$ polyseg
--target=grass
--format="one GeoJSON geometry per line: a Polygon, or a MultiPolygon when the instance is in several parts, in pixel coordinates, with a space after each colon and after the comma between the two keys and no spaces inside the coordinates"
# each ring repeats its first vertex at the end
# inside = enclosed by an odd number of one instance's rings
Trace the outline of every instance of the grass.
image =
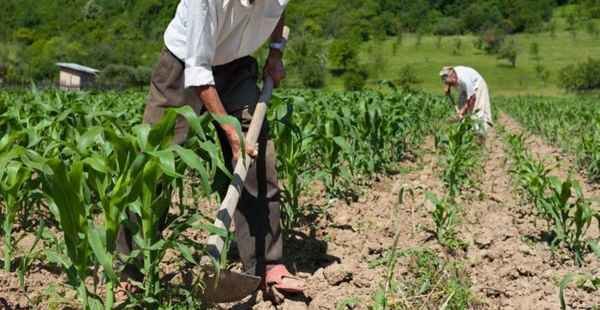
{"type": "MultiPolygon", "coordinates": [[[[442,93],[442,87],[438,75],[441,68],[446,65],[466,65],[474,68],[482,74],[490,86],[491,94],[509,96],[524,95],[563,96],[567,94],[559,87],[558,71],[567,65],[600,55],[599,39],[592,36],[581,27],[575,39],[565,29],[565,21],[556,17],[557,30],[553,38],[550,32],[517,34],[511,37],[517,42],[518,54],[516,68],[512,68],[507,61],[497,60],[495,55],[488,55],[474,48],[473,43],[477,36],[469,35],[443,37],[439,48],[436,36],[428,35],[422,37],[420,46],[416,46],[417,38],[416,34],[404,34],[402,44],[398,46],[395,55],[392,50],[396,38],[390,38],[383,42],[370,42],[361,47],[360,60],[372,68],[378,52],[385,63],[377,75],[370,77],[369,84],[374,84],[379,80],[397,80],[402,67],[409,64],[413,67],[418,78],[421,82],[418,87],[428,92],[442,93]],[[533,42],[538,43],[542,66],[551,72],[550,80],[544,84],[538,77],[535,70],[536,61],[531,58],[529,51],[533,42]],[[454,43],[458,38],[462,43],[462,51],[458,56],[452,53],[454,43]]],[[[330,76],[327,87],[335,89],[343,89],[343,80],[330,76]]]]}
{"type": "MultiPolygon", "coordinates": [[[[489,84],[492,94],[511,95],[564,95],[563,91],[559,88],[557,79],[558,71],[565,66],[577,61],[583,60],[589,57],[600,55],[600,45],[597,40],[581,32],[575,40],[566,32],[559,32],[554,39],[549,33],[516,35],[515,39],[519,47],[519,54],[516,68],[510,67],[507,62],[498,60],[494,55],[487,55],[473,47],[474,36],[446,37],[442,39],[441,48],[436,47],[436,38],[432,36],[423,37],[421,46],[415,47],[416,39],[414,35],[405,38],[402,46],[398,47],[396,56],[392,56],[392,48],[393,40],[389,40],[384,43],[383,53],[387,63],[381,77],[392,80],[398,78],[393,75],[400,71],[401,67],[408,64],[414,68],[418,78],[422,82],[419,86],[430,92],[441,92],[442,88],[438,75],[439,70],[445,65],[464,65],[473,67],[481,73],[489,84]],[[541,62],[551,73],[550,81],[545,84],[536,76],[535,66],[536,62],[529,57],[529,46],[536,41],[540,47],[541,62]],[[452,44],[458,37],[462,42],[463,52],[459,55],[452,55],[452,44]]],[[[367,62],[367,56],[363,54],[363,61],[367,62]]]]}
{"type": "MultiPolygon", "coordinates": [[[[373,296],[373,303],[370,308],[375,310],[394,309],[466,309],[477,306],[478,302],[471,289],[471,283],[461,264],[457,261],[445,259],[429,249],[415,249],[409,249],[401,252],[389,251],[385,255],[396,255],[396,257],[387,257],[379,261],[379,263],[397,263],[397,258],[401,258],[408,270],[402,277],[390,279],[389,290],[380,289],[373,296]]],[[[377,265],[378,262],[372,262],[371,266],[377,265]]]]}

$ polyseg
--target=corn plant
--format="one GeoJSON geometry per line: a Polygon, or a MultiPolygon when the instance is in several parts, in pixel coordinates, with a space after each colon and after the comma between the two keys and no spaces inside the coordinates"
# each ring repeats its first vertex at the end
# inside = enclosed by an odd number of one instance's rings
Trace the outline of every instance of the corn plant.
{"type": "Polygon", "coordinates": [[[86,309],[96,307],[101,302],[95,297],[91,297],[85,282],[90,273],[89,268],[91,264],[90,259],[91,251],[88,238],[88,220],[90,209],[88,193],[84,190],[84,164],[79,160],[68,165],[57,159],[51,159],[46,163],[51,171],[43,176],[44,190],[52,200],[55,207],[58,211],[58,220],[63,231],[67,253],[67,257],[60,260],[69,278],[69,284],[76,288],[80,301],[86,309]]]}
{"type": "MultiPolygon", "coordinates": [[[[197,117],[191,109],[182,108],[165,114],[164,122],[152,127],[141,124],[143,94],[137,93],[80,93],[44,92],[34,89],[26,92],[0,93],[0,201],[3,222],[4,256],[13,256],[14,223],[36,212],[34,219],[42,218],[48,227],[42,239],[45,260],[62,267],[84,308],[115,307],[113,293],[118,278],[120,262],[141,260],[144,282],[140,284],[143,293],[130,296],[129,306],[154,307],[171,299],[173,293],[161,283],[159,265],[167,250],[174,249],[187,263],[195,264],[197,252],[203,251],[203,247],[182,235],[186,229],[211,229],[202,215],[184,201],[184,175],[193,177],[195,190],[202,193],[203,198],[215,195],[219,184],[226,184],[231,175],[223,163],[212,122],[235,122],[210,116],[197,117]],[[128,256],[115,254],[115,235],[120,223],[128,226],[137,234],[134,238],[137,249],[128,256]],[[185,145],[171,145],[171,131],[176,114],[187,119],[192,131],[185,145]],[[179,197],[177,214],[171,214],[163,221],[174,195],[179,197]],[[126,213],[138,215],[140,222],[130,221],[126,213]],[[158,235],[159,226],[167,226],[168,234],[158,235]]],[[[429,95],[398,92],[333,93],[300,91],[286,91],[278,94],[269,110],[278,156],[284,203],[284,225],[288,228],[295,226],[301,216],[300,199],[306,186],[317,179],[323,181],[329,197],[356,197],[356,191],[369,178],[380,173],[393,172],[394,166],[408,154],[415,153],[424,137],[434,132],[448,111],[441,98],[429,95]]],[[[27,254],[22,262],[31,260],[36,254],[27,254]]],[[[18,273],[25,274],[27,265],[23,264],[18,273]]],[[[5,259],[5,266],[15,259],[5,259]]]]}
{"type": "Polygon", "coordinates": [[[442,149],[444,153],[443,157],[444,165],[444,170],[442,178],[446,186],[451,197],[455,197],[466,186],[472,183],[470,175],[477,163],[478,148],[474,141],[472,121],[468,118],[463,121],[450,127],[449,132],[447,136],[441,135],[436,135],[436,145],[442,149]]]}
{"type": "Polygon", "coordinates": [[[293,105],[289,105],[281,106],[285,113],[277,118],[276,145],[280,156],[278,156],[280,174],[284,176],[285,180],[283,187],[284,216],[283,221],[284,228],[291,229],[295,226],[301,213],[300,206],[300,196],[307,183],[303,178],[304,174],[303,167],[311,155],[307,150],[310,150],[311,144],[314,139],[311,133],[312,128],[309,126],[302,126],[302,128],[294,123],[293,116],[293,105]]]}
{"type": "Polygon", "coordinates": [[[17,212],[23,208],[25,200],[22,194],[23,187],[27,186],[27,183],[31,177],[31,170],[22,163],[17,161],[10,161],[4,165],[0,165],[0,192],[4,199],[4,216],[2,225],[4,237],[4,268],[8,273],[11,269],[13,249],[13,242],[12,229],[16,218],[17,212]]]}
{"type": "Polygon", "coordinates": [[[459,210],[457,205],[453,202],[452,198],[446,197],[441,199],[431,192],[427,192],[426,195],[427,199],[432,203],[434,208],[431,214],[435,225],[435,236],[438,242],[452,250],[455,250],[464,246],[464,243],[458,239],[455,229],[455,225],[457,224],[459,210]]]}
{"type": "Polygon", "coordinates": [[[569,98],[518,97],[520,98],[504,98],[497,101],[501,108],[519,121],[525,127],[534,133],[542,135],[546,140],[572,153],[576,156],[579,167],[586,172],[590,180],[595,182],[600,181],[600,157],[599,153],[600,137],[600,115],[594,98],[579,97],[575,99],[569,98]]]}
{"type": "Polygon", "coordinates": [[[552,178],[550,182],[551,193],[541,203],[546,211],[547,218],[551,225],[555,238],[552,243],[556,246],[563,242],[568,249],[574,253],[575,260],[578,265],[583,264],[583,255],[587,249],[588,243],[585,235],[591,225],[596,213],[590,206],[590,203],[583,196],[580,186],[577,182],[570,179],[563,182],[556,178],[552,178]]]}
{"type": "Polygon", "coordinates": [[[578,183],[570,178],[564,181],[550,174],[551,170],[545,167],[544,163],[533,158],[524,147],[524,139],[522,135],[508,135],[508,140],[513,161],[512,173],[516,176],[519,186],[527,195],[530,201],[535,207],[539,216],[546,220],[549,230],[555,235],[550,245],[555,246],[563,245],[573,253],[575,262],[580,266],[583,262],[583,256],[590,246],[591,241],[586,239],[586,234],[594,219],[598,219],[598,213],[590,207],[590,202],[585,199],[578,183]]]}

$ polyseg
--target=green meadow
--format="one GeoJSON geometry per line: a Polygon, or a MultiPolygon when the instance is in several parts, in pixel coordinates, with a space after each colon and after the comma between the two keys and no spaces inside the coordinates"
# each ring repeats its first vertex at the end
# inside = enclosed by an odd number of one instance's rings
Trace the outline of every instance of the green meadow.
{"type": "MultiPolygon", "coordinates": [[[[583,61],[590,57],[600,57],[600,37],[595,37],[582,29],[578,30],[575,36],[564,29],[564,21],[558,22],[560,30],[553,35],[549,32],[520,34],[509,36],[507,40],[515,39],[518,53],[515,69],[507,60],[499,60],[496,55],[489,55],[475,48],[474,43],[478,38],[472,35],[439,37],[430,35],[422,36],[420,45],[416,34],[404,34],[400,43],[394,38],[390,38],[383,42],[369,42],[360,48],[360,62],[371,68],[377,68],[371,72],[368,83],[372,86],[381,80],[399,80],[403,66],[411,65],[419,81],[414,87],[430,92],[441,92],[442,87],[438,74],[442,67],[448,65],[463,65],[473,67],[482,74],[488,83],[492,94],[505,96],[526,95],[558,96],[567,94],[560,86],[559,71],[568,65],[583,61]],[[535,42],[539,47],[539,62],[549,73],[549,79],[544,82],[536,72],[537,61],[530,53],[531,44],[535,42]],[[458,54],[453,53],[458,39],[461,43],[461,48],[458,54]],[[377,67],[376,58],[383,59],[383,63],[377,67]]],[[[343,80],[330,76],[328,80],[328,88],[343,89],[343,80]]]]}

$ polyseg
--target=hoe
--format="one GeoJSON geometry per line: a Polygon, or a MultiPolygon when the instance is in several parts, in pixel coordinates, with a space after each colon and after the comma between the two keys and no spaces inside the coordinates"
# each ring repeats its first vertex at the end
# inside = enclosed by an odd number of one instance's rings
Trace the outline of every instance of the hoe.
{"type": "MultiPolygon", "coordinates": [[[[216,303],[220,303],[238,301],[249,295],[253,294],[258,288],[262,278],[253,275],[227,270],[215,271],[210,263],[203,266],[205,272],[204,279],[205,288],[204,291],[204,299],[209,302],[216,303]]],[[[245,158],[241,158],[237,161],[233,175],[233,179],[217,213],[214,226],[220,229],[228,230],[231,225],[233,216],[240,198],[246,176],[249,168],[253,161],[250,156],[244,155],[245,158]]],[[[259,101],[256,106],[250,126],[245,138],[246,145],[255,145],[263,125],[267,109],[267,104],[270,100],[273,90],[274,84],[271,78],[267,77],[264,82],[263,87],[259,101]]],[[[208,253],[213,260],[219,261],[224,248],[225,242],[221,236],[213,234],[208,238],[207,245],[207,249],[208,253]]],[[[284,29],[284,37],[287,41],[289,30],[286,26],[284,29]]]]}

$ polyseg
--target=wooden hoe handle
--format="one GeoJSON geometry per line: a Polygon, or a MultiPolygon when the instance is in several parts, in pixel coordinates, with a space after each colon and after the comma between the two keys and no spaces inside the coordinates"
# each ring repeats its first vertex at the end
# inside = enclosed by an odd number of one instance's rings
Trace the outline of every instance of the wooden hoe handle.
{"type": "MultiPolygon", "coordinates": [[[[232,219],[241,195],[248,170],[254,159],[246,154],[245,150],[241,150],[242,154],[236,164],[232,182],[229,186],[225,197],[222,202],[213,225],[220,229],[228,230],[231,225],[232,219]]],[[[269,76],[265,80],[259,101],[256,106],[249,128],[245,138],[246,145],[256,145],[259,136],[266,116],[267,108],[267,104],[271,98],[274,86],[273,80],[269,76]]],[[[218,260],[220,258],[225,242],[221,236],[212,234],[208,239],[207,248],[209,255],[218,260]]]]}

